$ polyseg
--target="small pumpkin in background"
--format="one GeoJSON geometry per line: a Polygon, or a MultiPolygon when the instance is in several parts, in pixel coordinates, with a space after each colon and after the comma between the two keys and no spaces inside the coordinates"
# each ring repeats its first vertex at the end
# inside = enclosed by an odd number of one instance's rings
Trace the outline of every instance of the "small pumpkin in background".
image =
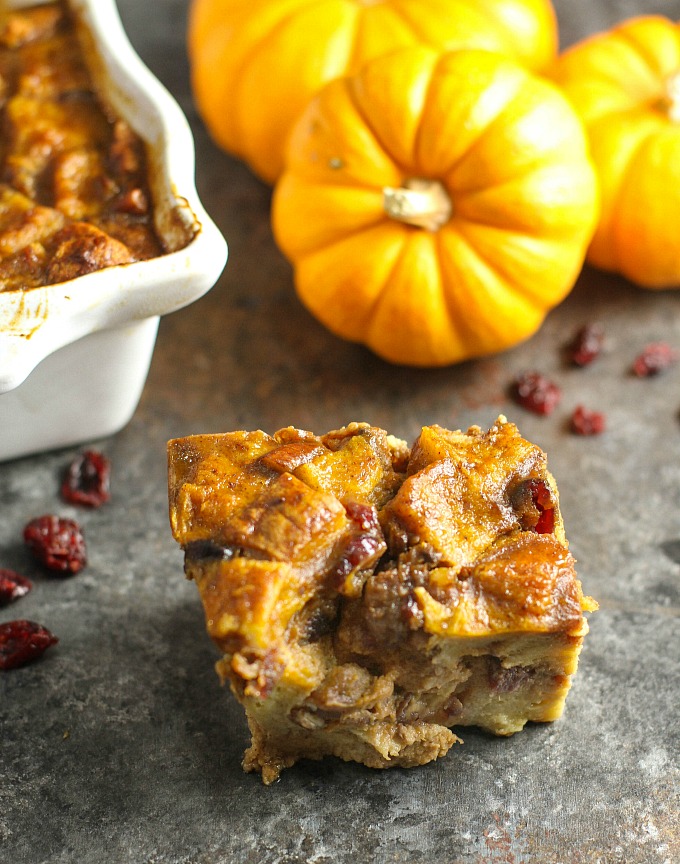
{"type": "Polygon", "coordinates": [[[190,9],[188,43],[194,98],[209,131],[219,145],[247,162],[263,180],[273,183],[282,171],[285,143],[292,125],[312,95],[328,80],[356,71],[368,60],[393,49],[419,42],[441,49],[472,47],[495,51],[511,56],[535,71],[552,65],[557,52],[557,24],[551,0],[247,0],[194,0],[190,9]]]}
{"type": "Polygon", "coordinates": [[[296,290],[306,307],[338,336],[365,344],[387,361],[418,366],[438,366],[504,350],[535,333],[548,311],[566,296],[578,276],[597,218],[597,185],[582,124],[558,87],[495,53],[479,51],[438,52],[417,45],[374,59],[353,76],[330,82],[314,97],[291,132],[286,168],[274,191],[272,216],[275,240],[294,266],[296,290]]]}
{"type": "Polygon", "coordinates": [[[553,75],[584,121],[590,138],[592,156],[600,181],[602,204],[601,217],[588,254],[588,261],[599,268],[620,273],[639,285],[653,289],[680,286],[680,230],[677,223],[680,210],[680,26],[661,16],[643,16],[630,19],[609,31],[592,36],[566,50],[558,60],[553,75]]]}

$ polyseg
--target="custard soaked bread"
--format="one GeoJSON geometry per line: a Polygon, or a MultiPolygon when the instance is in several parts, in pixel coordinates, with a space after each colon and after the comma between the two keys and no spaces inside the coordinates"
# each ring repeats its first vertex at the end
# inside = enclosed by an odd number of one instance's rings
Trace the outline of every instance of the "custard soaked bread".
{"type": "Polygon", "coordinates": [[[501,416],[487,433],[474,426],[465,433],[425,426],[412,448],[378,428],[359,422],[321,436],[288,427],[271,436],[260,431],[193,436],[169,441],[169,495],[172,532],[185,551],[185,573],[197,583],[205,611],[208,632],[224,655],[216,667],[244,706],[253,738],[243,764],[269,784],[298,759],[333,755],[374,767],[422,765],[446,753],[458,739],[450,727],[475,725],[500,735],[513,734],[530,721],[551,721],[560,716],[587,627],[583,613],[597,606],[583,595],[566,542],[555,483],[547,468],[544,452],[520,436],[515,426],[501,416]]]}

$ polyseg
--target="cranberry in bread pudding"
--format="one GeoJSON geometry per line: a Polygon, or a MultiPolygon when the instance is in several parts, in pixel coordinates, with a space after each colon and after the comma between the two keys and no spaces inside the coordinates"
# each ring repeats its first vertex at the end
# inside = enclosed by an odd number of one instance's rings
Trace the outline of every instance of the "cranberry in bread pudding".
{"type": "Polygon", "coordinates": [[[552,721],[561,714],[588,624],[583,613],[597,608],[582,592],[565,536],[556,487],[541,449],[522,438],[514,425],[501,416],[490,430],[449,431],[437,426],[425,427],[412,447],[363,422],[319,436],[290,427],[271,435],[260,431],[190,436],[168,442],[170,518],[173,534],[185,552],[185,574],[196,582],[204,607],[208,632],[223,655],[216,668],[244,707],[253,739],[243,761],[246,771],[259,771],[267,784],[299,759],[333,755],[377,768],[422,765],[445,754],[458,739],[451,728],[474,724],[498,735],[511,735],[530,721],[552,721]]]}

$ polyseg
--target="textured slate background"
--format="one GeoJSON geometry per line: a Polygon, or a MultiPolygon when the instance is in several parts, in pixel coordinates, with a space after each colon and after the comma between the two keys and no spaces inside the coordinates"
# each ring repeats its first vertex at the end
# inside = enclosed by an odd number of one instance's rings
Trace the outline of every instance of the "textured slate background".
{"type": "MultiPolygon", "coordinates": [[[[674,864],[680,860],[678,765],[680,660],[680,366],[656,380],[635,380],[627,373],[634,354],[648,341],[664,339],[680,347],[680,293],[648,294],[618,278],[586,269],[573,293],[529,343],[496,357],[437,371],[399,370],[327,334],[296,302],[288,266],[274,247],[269,226],[270,190],[209,142],[191,103],[184,46],[187,0],[118,0],[122,17],[140,54],[177,97],[190,119],[197,137],[199,193],[230,243],[230,263],[216,288],[197,304],[163,320],[152,368],[139,410],[126,430],[100,444],[114,461],[113,501],[100,511],[85,514],[63,505],[57,497],[58,474],[78,448],[0,464],[0,566],[16,567],[35,579],[34,593],[0,614],[0,621],[20,616],[42,621],[62,639],[40,664],[0,676],[0,861],[9,864],[232,864],[344,864],[348,862],[455,864],[674,864]],[[445,759],[417,770],[378,772],[334,761],[296,766],[268,790],[239,767],[248,736],[241,711],[218,682],[196,592],[182,577],[182,560],[167,526],[165,441],[175,434],[259,427],[272,431],[288,423],[322,432],[353,419],[367,419],[411,441],[425,422],[460,428],[489,424],[501,410],[546,451],[559,484],[567,529],[585,589],[600,601],[564,717],[552,726],[534,726],[510,739],[495,739],[471,729],[445,759]],[[20,541],[22,526],[33,515],[55,511],[82,519],[92,556],[86,572],[66,582],[47,578],[29,561],[20,541]],[[564,388],[563,406],[549,418],[535,418],[508,402],[505,388],[515,373],[534,366],[554,376],[564,388]],[[596,318],[607,325],[607,353],[587,370],[565,369],[558,350],[578,325],[596,318]],[[579,439],[566,432],[567,413],[580,401],[607,412],[610,430],[599,439],[579,439]]],[[[563,44],[641,11],[680,17],[679,0],[557,0],[563,44]]]]}

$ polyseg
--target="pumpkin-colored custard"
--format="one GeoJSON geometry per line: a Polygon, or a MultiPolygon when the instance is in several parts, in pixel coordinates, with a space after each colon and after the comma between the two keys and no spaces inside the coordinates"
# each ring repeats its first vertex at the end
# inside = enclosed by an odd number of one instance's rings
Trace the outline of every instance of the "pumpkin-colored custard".
{"type": "Polygon", "coordinates": [[[5,13],[0,22],[0,109],[2,113],[2,137],[0,149],[0,290],[23,289],[62,282],[108,266],[143,260],[162,254],[164,247],[154,228],[144,144],[125,121],[112,115],[96,95],[77,33],[77,26],[65,4],[53,3],[5,13]]]}
{"type": "Polygon", "coordinates": [[[253,737],[243,764],[269,784],[299,759],[333,755],[377,768],[421,765],[443,755],[459,740],[450,728],[474,724],[499,735],[513,734],[530,721],[552,721],[561,714],[588,625],[583,613],[598,607],[582,593],[565,537],[556,487],[541,449],[522,438],[515,426],[501,416],[490,430],[449,431],[437,426],[424,427],[413,447],[363,422],[321,436],[289,427],[270,436],[262,431],[190,436],[168,442],[171,531],[185,552],[185,574],[196,582],[203,602],[208,632],[223,654],[216,668],[244,707],[253,737]]]}

